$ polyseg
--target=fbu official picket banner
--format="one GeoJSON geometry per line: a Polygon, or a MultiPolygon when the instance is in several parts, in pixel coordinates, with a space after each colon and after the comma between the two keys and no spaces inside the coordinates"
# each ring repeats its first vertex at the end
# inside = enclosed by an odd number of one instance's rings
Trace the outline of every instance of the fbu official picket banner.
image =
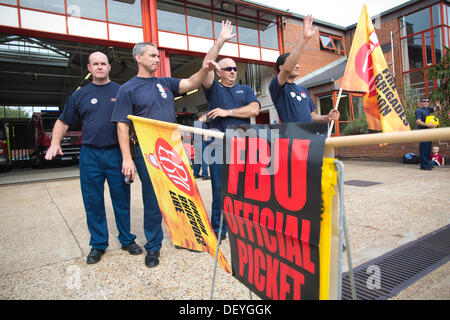
{"type": "MultiPolygon", "coordinates": [[[[176,124],[133,116],[127,116],[132,120],[145,161],[155,192],[162,215],[173,244],[190,249],[209,252],[211,256],[215,257],[218,244],[217,239],[211,226],[200,194],[191,170],[185,150],[182,145],[180,133],[176,124]]],[[[231,269],[224,255],[219,251],[218,261],[224,270],[231,273],[231,269]]]]}
{"type": "MultiPolygon", "coordinates": [[[[330,239],[330,210],[324,210],[323,205],[329,207],[330,201],[323,202],[321,186],[324,145],[327,134],[327,124],[308,124],[288,123],[275,125],[253,125],[234,127],[234,135],[226,135],[227,159],[222,171],[222,195],[221,199],[230,242],[233,275],[257,295],[264,299],[311,299],[328,298],[330,239]],[[323,223],[327,224],[321,236],[321,229],[323,223]],[[322,252],[318,252],[321,243],[322,252]]],[[[336,184],[328,181],[326,185],[336,184]]]]}

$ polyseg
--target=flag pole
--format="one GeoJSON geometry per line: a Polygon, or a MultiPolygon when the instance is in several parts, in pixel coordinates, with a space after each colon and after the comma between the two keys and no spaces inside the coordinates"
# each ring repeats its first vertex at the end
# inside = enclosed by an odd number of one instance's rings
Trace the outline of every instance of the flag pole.
{"type": "MultiPolygon", "coordinates": [[[[422,141],[441,140],[450,140],[450,127],[445,127],[443,128],[437,128],[422,130],[403,131],[379,133],[344,136],[329,138],[325,139],[325,146],[330,148],[337,147],[361,145],[369,145],[385,143],[413,143],[422,141]]],[[[133,119],[138,118],[150,124],[155,124],[176,130],[185,131],[207,136],[223,139],[225,134],[219,131],[207,129],[204,129],[171,123],[145,118],[137,117],[129,115],[128,118],[133,119]]]]}
{"type": "MultiPolygon", "coordinates": [[[[342,92],[342,88],[340,88],[337,101],[335,107],[334,106],[333,110],[337,110],[339,105],[342,92]]],[[[328,138],[330,138],[334,123],[334,120],[332,120],[329,127],[328,134],[328,138]]]]}

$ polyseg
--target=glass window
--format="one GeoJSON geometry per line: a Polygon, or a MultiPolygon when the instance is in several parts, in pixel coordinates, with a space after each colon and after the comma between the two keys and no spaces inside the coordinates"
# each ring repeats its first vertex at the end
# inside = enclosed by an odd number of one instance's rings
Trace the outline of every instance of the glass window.
{"type": "Polygon", "coordinates": [[[20,2],[20,6],[23,7],[31,8],[48,11],[59,13],[65,13],[65,7],[64,0],[54,0],[50,1],[46,0],[21,0],[20,2]]]}
{"type": "Polygon", "coordinates": [[[10,4],[13,5],[17,5],[17,0],[0,0],[0,3],[10,4]]]}
{"type": "Polygon", "coordinates": [[[318,99],[317,110],[318,114],[328,114],[333,107],[333,98],[332,94],[325,94],[327,95],[322,95],[318,97],[318,99]]]}
{"type": "Polygon", "coordinates": [[[352,99],[354,114],[354,119],[356,119],[361,116],[364,112],[363,107],[363,97],[359,96],[353,96],[352,94],[352,99]]]}
{"type": "Polygon", "coordinates": [[[443,50],[443,45],[441,37],[441,28],[440,28],[432,30],[432,33],[434,37],[434,44],[435,52],[434,50],[436,64],[438,64],[442,62],[443,50]]]}
{"type": "Polygon", "coordinates": [[[335,46],[336,50],[341,51],[345,50],[344,49],[343,45],[342,40],[337,38],[333,38],[333,42],[335,46]]]}
{"type": "Polygon", "coordinates": [[[323,47],[333,49],[333,44],[331,39],[330,36],[322,34],[320,34],[320,37],[323,47]]]}
{"type": "Polygon", "coordinates": [[[106,16],[105,1],[80,0],[67,0],[67,14],[71,16],[96,19],[106,21],[106,16]]]}
{"type": "Polygon", "coordinates": [[[412,34],[415,33],[422,31],[431,27],[430,16],[430,10],[431,9],[427,8],[412,14],[405,17],[404,21],[406,29],[406,35],[412,34]]]}
{"type": "Polygon", "coordinates": [[[425,94],[425,79],[424,70],[420,70],[414,72],[408,73],[404,75],[404,89],[408,96],[410,96],[413,100],[417,100],[425,94]]]}
{"type": "Polygon", "coordinates": [[[142,26],[141,1],[136,0],[133,4],[129,3],[120,2],[111,0],[108,0],[108,18],[110,22],[114,22],[119,23],[136,26],[142,26]]]}
{"type": "Polygon", "coordinates": [[[406,39],[407,43],[408,61],[407,71],[408,70],[424,67],[423,66],[422,42],[422,36],[423,35],[419,34],[418,35],[412,36],[406,39]]]}
{"type": "Polygon", "coordinates": [[[159,30],[170,31],[179,33],[186,34],[186,26],[185,13],[184,6],[175,6],[161,1],[157,1],[157,10],[158,28],[159,30]]]}
{"type": "Polygon", "coordinates": [[[344,48],[342,39],[343,38],[320,33],[320,41],[321,49],[325,49],[334,51],[336,53],[340,54],[344,52],[344,48]]]}
{"type": "Polygon", "coordinates": [[[267,48],[275,49],[279,49],[278,38],[278,33],[277,28],[276,17],[274,17],[273,22],[262,20],[260,20],[260,32],[261,46],[267,48]]]}
{"type": "Polygon", "coordinates": [[[444,24],[448,25],[450,21],[450,6],[448,6],[444,5],[444,10],[445,10],[446,7],[447,9],[447,13],[446,15],[444,11],[444,14],[444,24]]]}
{"type": "Polygon", "coordinates": [[[426,63],[427,65],[431,65],[432,63],[432,53],[431,38],[431,34],[430,32],[426,32],[425,35],[425,45],[426,59],[426,63]]]}
{"type": "Polygon", "coordinates": [[[257,23],[256,20],[250,20],[238,18],[238,29],[239,43],[244,44],[259,46],[258,29],[257,23]]]}
{"type": "Polygon", "coordinates": [[[437,26],[441,24],[440,8],[440,4],[433,5],[432,10],[433,26],[437,26]]]}
{"type": "Polygon", "coordinates": [[[211,10],[209,9],[197,8],[189,8],[188,6],[187,10],[188,32],[191,35],[200,36],[209,38],[213,38],[212,23],[211,10]]]}

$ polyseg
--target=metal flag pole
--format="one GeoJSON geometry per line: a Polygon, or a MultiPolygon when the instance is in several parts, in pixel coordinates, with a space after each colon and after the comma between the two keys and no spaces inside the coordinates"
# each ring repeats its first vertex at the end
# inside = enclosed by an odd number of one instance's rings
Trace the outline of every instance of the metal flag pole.
{"type": "Polygon", "coordinates": [[[223,220],[223,211],[221,210],[220,224],[219,228],[217,249],[216,250],[216,254],[214,266],[212,284],[210,298],[211,301],[213,298],[215,282],[215,279],[217,270],[218,258],[219,253],[219,249],[221,242],[220,238],[221,239],[223,220]]]}
{"type": "Polygon", "coordinates": [[[351,258],[350,246],[348,238],[348,232],[346,223],[346,219],[344,205],[344,166],[342,162],[336,159],[335,161],[336,168],[338,172],[339,203],[339,240],[338,263],[338,290],[337,294],[338,296],[338,300],[342,300],[342,262],[343,242],[342,235],[344,234],[345,241],[347,254],[348,264],[349,270],[350,282],[352,294],[352,299],[355,300],[357,299],[354,281],[353,274],[351,258]]]}

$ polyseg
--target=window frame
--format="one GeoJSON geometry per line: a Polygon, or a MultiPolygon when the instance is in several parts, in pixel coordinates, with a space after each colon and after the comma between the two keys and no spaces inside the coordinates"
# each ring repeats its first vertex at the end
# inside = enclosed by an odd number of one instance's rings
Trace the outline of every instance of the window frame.
{"type": "Polygon", "coordinates": [[[345,47],[343,39],[343,37],[341,37],[322,32],[319,32],[319,37],[321,45],[321,50],[324,50],[333,51],[337,54],[345,55],[345,47]],[[330,42],[329,42],[332,46],[332,48],[329,47],[324,44],[322,37],[328,37],[330,40],[330,42]],[[341,44],[343,49],[338,49],[335,44],[334,41],[335,40],[340,41],[341,44]]]}

